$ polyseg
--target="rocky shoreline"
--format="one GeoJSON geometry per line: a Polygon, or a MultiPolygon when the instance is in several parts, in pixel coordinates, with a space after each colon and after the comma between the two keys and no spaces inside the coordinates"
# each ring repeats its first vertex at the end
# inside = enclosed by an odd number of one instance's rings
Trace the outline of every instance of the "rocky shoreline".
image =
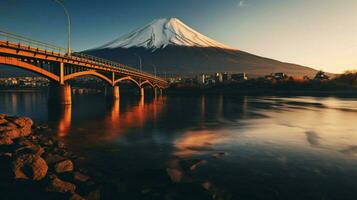
{"type": "Polygon", "coordinates": [[[94,180],[90,176],[85,173],[88,171],[76,165],[76,160],[78,157],[69,151],[62,142],[58,140],[53,136],[41,134],[41,131],[47,128],[46,125],[34,125],[32,120],[27,117],[8,116],[4,114],[0,114],[0,185],[1,199],[69,199],[73,200],[90,199],[101,199],[99,187],[94,180]]]}
{"type": "MultiPolygon", "coordinates": [[[[141,194],[134,194],[129,185],[113,180],[109,177],[104,177],[96,171],[90,171],[80,165],[81,157],[76,156],[66,148],[65,144],[46,132],[50,129],[45,124],[41,125],[34,125],[33,120],[27,117],[9,116],[4,114],[0,114],[0,185],[1,199],[8,200],[21,199],[84,200],[115,199],[123,197],[129,192],[130,196],[139,197],[145,199],[186,199],[187,192],[196,199],[230,199],[229,194],[215,186],[211,181],[198,179],[194,176],[196,169],[209,162],[201,159],[181,159],[175,156],[167,162],[167,167],[164,173],[169,181],[165,184],[153,185],[141,185],[138,189],[141,194]]],[[[216,152],[210,156],[215,159],[225,156],[225,152],[216,152]]]]}

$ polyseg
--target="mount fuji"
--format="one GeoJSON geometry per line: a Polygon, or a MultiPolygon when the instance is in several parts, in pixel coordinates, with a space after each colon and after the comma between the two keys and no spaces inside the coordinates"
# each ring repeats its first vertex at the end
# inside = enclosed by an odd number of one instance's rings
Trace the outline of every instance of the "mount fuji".
{"type": "Polygon", "coordinates": [[[251,54],[228,46],[212,39],[196,31],[176,18],[171,18],[167,19],[157,19],[146,25],[120,37],[100,46],[84,51],[85,53],[116,61],[134,67],[138,67],[141,59],[144,71],[153,72],[155,67],[159,74],[192,75],[200,73],[226,72],[231,73],[245,72],[251,77],[255,77],[277,72],[283,72],[289,75],[300,76],[306,75],[311,76],[316,73],[315,69],[294,64],[282,62],[275,60],[251,54]]]}

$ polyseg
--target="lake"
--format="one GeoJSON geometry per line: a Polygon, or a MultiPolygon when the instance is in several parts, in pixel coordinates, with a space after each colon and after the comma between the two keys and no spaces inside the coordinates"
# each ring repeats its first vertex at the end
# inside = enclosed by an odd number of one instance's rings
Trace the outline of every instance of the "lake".
{"type": "Polygon", "coordinates": [[[92,173],[104,181],[107,198],[138,199],[357,199],[357,98],[273,96],[194,95],[172,95],[155,98],[123,97],[118,101],[107,101],[103,95],[73,95],[73,106],[55,107],[47,105],[47,94],[43,92],[18,93],[14,92],[2,92],[0,96],[0,113],[30,116],[37,123],[45,123],[49,125],[49,132],[65,142],[68,148],[80,156],[79,162],[89,168],[92,173]]]}

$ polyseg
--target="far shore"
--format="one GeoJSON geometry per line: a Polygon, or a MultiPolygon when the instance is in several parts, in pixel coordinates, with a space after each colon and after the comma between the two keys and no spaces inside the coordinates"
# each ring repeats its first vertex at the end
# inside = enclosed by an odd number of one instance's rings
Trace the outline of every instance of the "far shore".
{"type": "MultiPolygon", "coordinates": [[[[357,97],[357,90],[348,89],[344,90],[318,90],[320,89],[312,90],[291,90],[269,89],[254,89],[250,90],[246,89],[167,89],[164,93],[168,95],[201,95],[205,94],[212,95],[237,95],[260,96],[269,96],[274,95],[281,96],[279,95],[300,96],[346,96],[357,97]]],[[[13,92],[18,93],[47,92],[47,88],[13,88],[9,89],[0,89],[0,93],[11,93],[13,92]]]]}
{"type": "Polygon", "coordinates": [[[283,95],[304,96],[356,96],[357,98],[357,91],[355,90],[272,90],[264,89],[258,90],[260,89],[250,90],[196,90],[187,90],[181,89],[183,90],[169,90],[165,92],[166,94],[173,95],[182,95],[189,94],[187,95],[200,94],[211,94],[218,95],[216,94],[223,95],[238,95],[259,96],[283,95]]]}

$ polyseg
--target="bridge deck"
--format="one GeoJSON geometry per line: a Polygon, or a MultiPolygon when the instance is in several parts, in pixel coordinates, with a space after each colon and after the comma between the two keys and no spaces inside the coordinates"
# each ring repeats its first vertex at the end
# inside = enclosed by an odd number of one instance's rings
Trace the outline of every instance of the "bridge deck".
{"type": "Polygon", "coordinates": [[[32,39],[0,31],[0,37],[4,38],[0,40],[0,53],[3,54],[15,56],[19,56],[31,59],[38,59],[50,61],[58,61],[74,65],[85,67],[89,69],[118,73],[136,78],[143,79],[158,83],[166,86],[167,82],[163,79],[146,72],[140,71],[137,69],[118,63],[112,61],[89,55],[77,52],[74,52],[69,55],[65,52],[68,51],[64,48],[49,44],[33,40],[32,39]]]}

